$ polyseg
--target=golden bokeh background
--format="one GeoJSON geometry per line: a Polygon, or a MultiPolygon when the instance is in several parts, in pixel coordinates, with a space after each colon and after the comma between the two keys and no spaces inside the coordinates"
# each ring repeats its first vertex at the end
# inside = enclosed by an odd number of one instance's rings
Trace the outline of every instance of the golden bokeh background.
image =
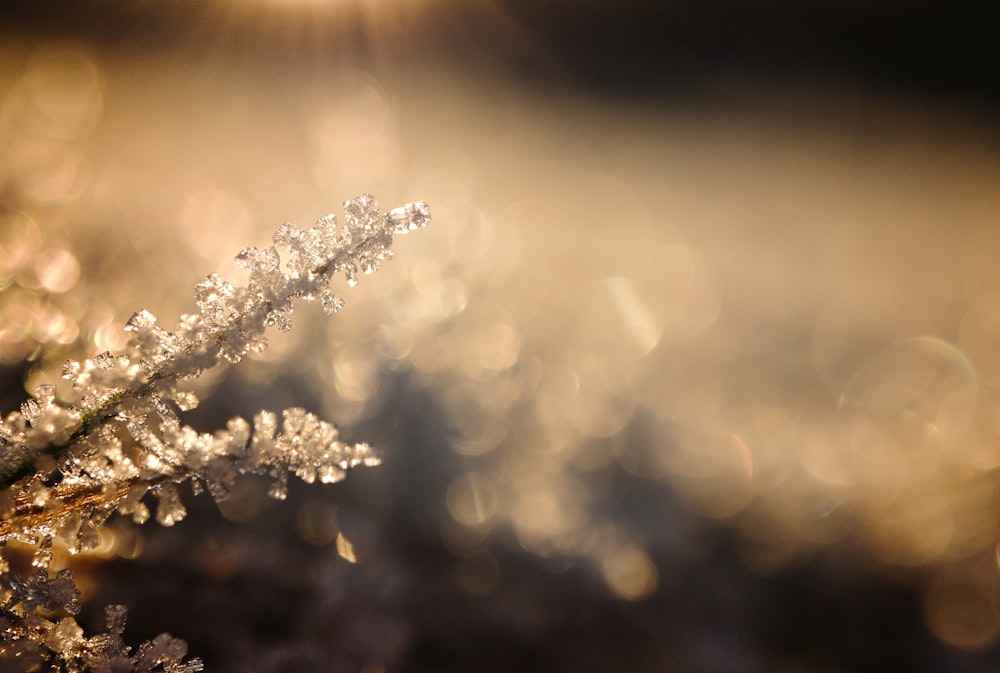
{"type": "MultiPolygon", "coordinates": [[[[627,60],[632,72],[588,82],[586,58],[575,61],[531,24],[521,3],[249,0],[239,3],[97,3],[96,18],[75,9],[50,25],[27,9],[0,32],[0,359],[7,377],[24,377],[24,387],[5,385],[4,413],[39,382],[57,383],[62,361],[124,346],[123,323],[134,310],[145,307],[166,323],[193,308],[192,286],[209,273],[242,279],[231,257],[245,245],[263,245],[280,222],[308,223],[367,191],[386,208],[425,199],[435,215],[432,227],[397,242],[397,259],[347,294],[348,308],[331,321],[304,305],[292,333],[272,336],[270,350],[228,371],[208,374],[197,384],[206,404],[191,421],[212,429],[227,415],[300,402],[359,436],[370,430],[385,440],[386,470],[408,448],[387,425],[404,389],[433,401],[443,430],[418,440],[441,449],[419,454],[448,466],[427,493],[424,534],[449,550],[459,590],[485,600],[518,585],[508,546],[558,567],[587,567],[616,601],[643,602],[680,592],[672,564],[716,533],[675,537],[692,525],[725,532],[737,564],[759,578],[785,577],[837,549],[858,573],[913,588],[923,628],[945,647],[995,662],[1000,630],[1000,265],[1000,136],[988,95],[835,75],[795,77],[767,62],[761,71],[670,62],[627,60]],[[676,510],[650,503],[649,491],[676,500],[676,510]]],[[[370,527],[342,525],[336,489],[306,492],[292,509],[296,536],[344,563],[377,563],[370,527]]],[[[248,481],[220,509],[226,521],[267,527],[262,485],[248,481]]],[[[608,41],[627,23],[602,3],[550,3],[547,30],[574,10],[609,19],[608,41]]],[[[160,533],[112,526],[105,554],[141,559],[141,538],[160,533]]],[[[221,578],[238,573],[247,555],[232,545],[203,566],[221,578]]],[[[390,517],[369,501],[371,528],[390,517]]],[[[700,663],[696,670],[757,670],[700,663]]],[[[373,658],[364,671],[397,670],[373,658]]]]}

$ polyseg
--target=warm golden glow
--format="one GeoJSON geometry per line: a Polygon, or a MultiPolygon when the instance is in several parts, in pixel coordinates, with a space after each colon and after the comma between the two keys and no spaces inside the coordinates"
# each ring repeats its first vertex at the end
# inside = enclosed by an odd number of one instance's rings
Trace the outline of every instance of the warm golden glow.
{"type": "MultiPolygon", "coordinates": [[[[345,426],[377,419],[400,374],[441,411],[457,468],[440,482],[440,536],[455,559],[455,582],[475,597],[499,591],[508,571],[486,542],[501,530],[526,552],[551,560],[581,559],[621,601],[650,600],[670,579],[650,540],[608,505],[607,491],[628,484],[670,491],[687,513],[734,529],[741,558],[753,572],[769,576],[803,561],[817,547],[850,538],[881,571],[925,578],[924,619],[936,638],[958,648],[982,648],[999,640],[997,468],[1000,464],[1000,240],[996,206],[1000,159],[984,151],[977,122],[944,110],[911,111],[875,98],[863,107],[878,146],[861,143],[833,112],[757,91],[763,109],[791,105],[786,115],[747,117],[724,107],[612,102],[431,69],[419,79],[397,64],[432,56],[442,3],[363,0],[248,0],[215,7],[222,20],[205,24],[205,37],[256,48],[295,45],[296,77],[276,78],[262,66],[219,61],[190,89],[188,62],[149,57],[140,64],[72,45],[1,47],[0,180],[17,208],[0,208],[0,364],[29,362],[28,384],[56,381],[63,360],[124,347],[123,323],[143,305],[166,320],[191,310],[190,287],[208,273],[243,274],[229,259],[245,244],[266,245],[275,221],[306,221],[367,190],[391,202],[422,198],[434,206],[434,227],[397,243],[398,258],[373,283],[361,282],[344,313],[328,324],[305,306],[300,325],[232,377],[210,373],[197,385],[252,388],[313,401],[345,426]]],[[[331,502],[307,499],[295,512],[295,534],[353,563],[364,560],[365,538],[347,539],[331,502]]],[[[266,502],[258,484],[240,484],[220,508],[233,524],[253,521],[266,502]]],[[[144,542],[113,532],[114,549],[126,559],[139,555],[144,542]]],[[[514,25],[510,37],[526,50],[530,41],[514,25]]],[[[502,10],[483,3],[503,26],[502,10]]]]}

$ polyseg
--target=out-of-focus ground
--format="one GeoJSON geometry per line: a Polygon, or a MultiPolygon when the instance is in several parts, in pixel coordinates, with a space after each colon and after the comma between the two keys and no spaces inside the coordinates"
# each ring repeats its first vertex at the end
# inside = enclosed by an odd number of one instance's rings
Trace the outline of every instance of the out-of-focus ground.
{"type": "Polygon", "coordinates": [[[397,242],[397,260],[347,293],[348,309],[331,320],[309,305],[261,358],[201,379],[203,405],[189,419],[207,431],[234,415],[301,404],[382,448],[385,464],[328,489],[297,487],[285,504],[265,500],[265,485],[247,481],[223,507],[191,497],[192,517],[172,530],[112,525],[99,559],[84,560],[88,610],[113,600],[129,603],[135,640],[169,629],[217,670],[497,671],[502,670],[773,671],[996,670],[1000,635],[1000,270],[1000,136],[995,85],[980,58],[983,17],[901,5],[738,8],[547,3],[248,2],[95,4],[87,9],[22,8],[0,21],[0,335],[4,413],[40,382],[56,382],[61,361],[123,346],[125,319],[142,306],[168,324],[193,307],[192,286],[210,272],[241,279],[231,257],[245,245],[264,245],[281,221],[307,224],[359,193],[372,192],[387,209],[418,198],[432,204],[433,226],[397,242]]]}

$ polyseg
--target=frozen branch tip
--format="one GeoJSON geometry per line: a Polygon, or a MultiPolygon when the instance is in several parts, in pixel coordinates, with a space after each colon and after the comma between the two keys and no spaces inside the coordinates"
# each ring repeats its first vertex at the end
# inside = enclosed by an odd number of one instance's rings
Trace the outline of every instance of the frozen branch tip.
{"type": "Polygon", "coordinates": [[[268,248],[247,247],[238,253],[235,261],[249,272],[248,282],[240,288],[214,274],[195,286],[196,313],[181,316],[173,332],[163,328],[152,313],[140,309],[127,320],[128,344],[121,354],[102,353],[84,361],[67,361],[60,372],[73,388],[76,403],[61,402],[54,384],[39,385],[32,397],[0,421],[0,590],[3,594],[4,643],[36,641],[62,670],[83,670],[116,657],[116,670],[200,671],[200,661],[181,662],[187,645],[165,634],[141,646],[131,657],[120,638],[125,608],[110,606],[109,633],[86,639],[72,617],[79,608],[70,570],[49,578],[55,540],[74,553],[94,548],[100,541],[98,530],[115,511],[141,524],[153,516],[145,501],[156,499],[156,521],[169,527],[187,515],[176,487],[187,480],[197,493],[206,488],[217,501],[225,500],[239,475],[264,475],[272,479],[271,497],[285,499],[289,472],[307,482],[335,483],[352,467],[380,464],[369,444],[341,442],[336,426],[300,408],[258,412],[250,422],[237,416],[214,433],[201,433],[182,423],[178,413],[198,406],[198,398],[178,384],[224,362],[237,363],[248,353],[267,349],[266,328],[288,332],[296,300],[319,300],[326,315],[337,314],[345,302],[328,287],[333,276],[343,274],[351,287],[391,258],[392,237],[426,226],[431,220],[428,204],[416,201],[382,214],[374,197],[366,194],[345,202],[343,225],[330,214],[305,230],[287,222],[276,231],[268,248]],[[36,577],[17,578],[2,556],[3,546],[13,540],[35,547],[36,577]],[[48,613],[61,612],[66,616],[53,622],[48,613]]]}
{"type": "MultiPolygon", "coordinates": [[[[180,424],[174,409],[189,410],[199,403],[193,392],[180,391],[177,384],[225,361],[237,363],[249,352],[267,349],[266,328],[273,326],[288,332],[295,300],[320,300],[329,316],[343,308],[344,300],[329,290],[331,277],[344,273],[350,286],[356,285],[360,274],[374,273],[390,256],[393,237],[425,226],[431,220],[428,205],[422,202],[411,203],[381,215],[376,200],[369,194],[345,202],[346,223],[338,228],[335,216],[328,215],[306,230],[286,222],[274,234],[272,247],[242,249],[235,260],[250,272],[248,284],[240,288],[213,274],[196,286],[197,314],[182,315],[174,332],[163,329],[152,314],[142,309],[131,316],[124,328],[131,333],[125,354],[102,353],[83,362],[68,361],[61,372],[81,397],[80,406],[60,404],[54,385],[39,385],[34,396],[0,422],[0,480],[6,492],[0,503],[0,539],[47,533],[31,525],[12,526],[17,511],[36,513],[50,501],[97,487],[146,484],[169,492],[168,483],[194,477],[204,480],[215,497],[223,497],[234,474],[287,467],[306,480],[337,481],[345,468],[377,460],[365,445],[350,447],[339,443],[335,427],[295,408],[283,412],[283,432],[277,433],[276,415],[263,411],[254,418],[254,431],[244,419],[235,419],[214,435],[199,434],[180,424]],[[115,429],[124,428],[140,450],[138,459],[127,458],[115,429]]],[[[131,488],[125,506],[138,498],[131,488]]]]}

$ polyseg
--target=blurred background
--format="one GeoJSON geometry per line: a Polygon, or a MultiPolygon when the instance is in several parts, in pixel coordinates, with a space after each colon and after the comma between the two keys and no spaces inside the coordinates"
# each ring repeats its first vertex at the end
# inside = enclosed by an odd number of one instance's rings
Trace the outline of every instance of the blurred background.
{"type": "Polygon", "coordinates": [[[123,348],[128,315],[146,307],[167,327],[193,308],[193,286],[211,272],[243,283],[232,257],[246,245],[264,246],[283,221],[305,225],[367,191],[387,209],[420,199],[432,205],[433,225],[396,242],[397,259],[345,295],[349,306],[332,320],[308,304],[260,357],[198,379],[202,406],[185,416],[198,430],[213,431],[233,415],[299,405],[339,423],[347,439],[375,443],[385,462],[330,488],[294,484],[286,503],[267,500],[267,484],[247,479],[222,506],[188,493],[189,518],[172,529],[112,522],[96,555],[72,559],[85,593],[84,626],[99,632],[105,602],[127,603],[131,643],[167,631],[186,640],[212,671],[810,671],[995,671],[1000,663],[1000,266],[1000,97],[991,56],[997,13],[970,2],[648,2],[486,0],[95,0],[85,3],[7,2],[0,15],[0,408],[8,413],[39,383],[57,383],[62,361],[123,348]]]}

